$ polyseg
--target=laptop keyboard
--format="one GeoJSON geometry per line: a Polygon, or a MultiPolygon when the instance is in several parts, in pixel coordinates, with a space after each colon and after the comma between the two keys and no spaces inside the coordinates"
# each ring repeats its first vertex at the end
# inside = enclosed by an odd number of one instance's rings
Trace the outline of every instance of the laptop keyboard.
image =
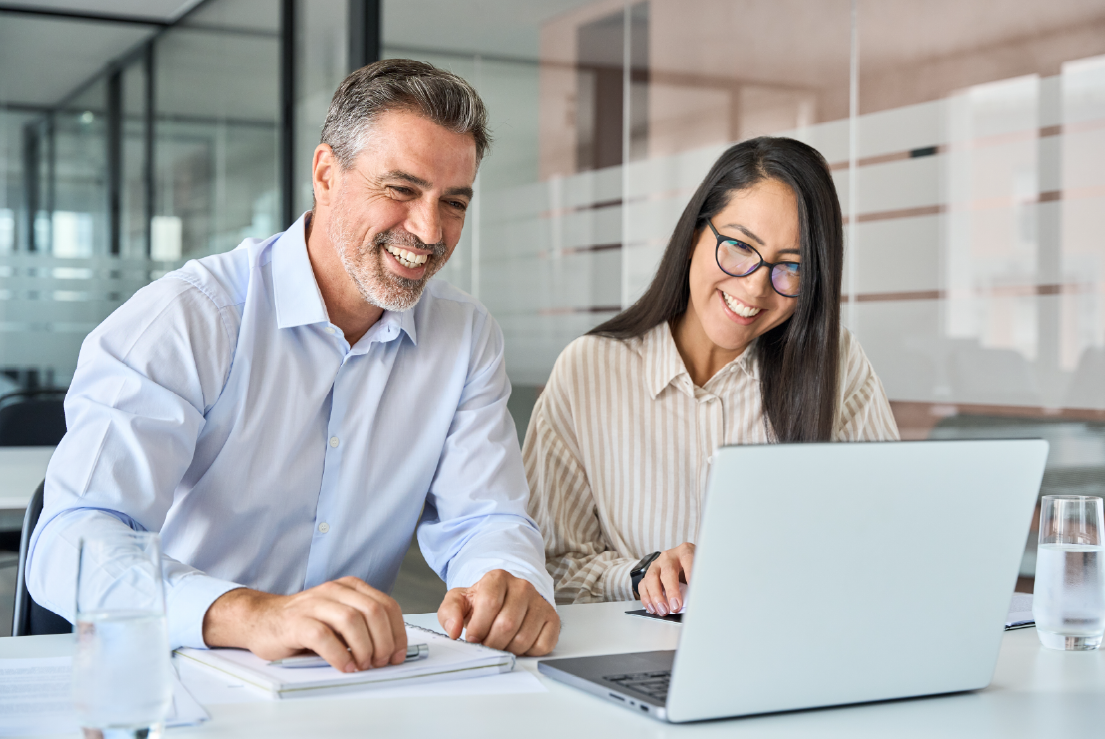
{"type": "Polygon", "coordinates": [[[665,671],[653,671],[628,674],[604,676],[604,680],[611,682],[624,689],[631,690],[651,697],[662,703],[666,701],[671,679],[671,670],[665,671]]]}

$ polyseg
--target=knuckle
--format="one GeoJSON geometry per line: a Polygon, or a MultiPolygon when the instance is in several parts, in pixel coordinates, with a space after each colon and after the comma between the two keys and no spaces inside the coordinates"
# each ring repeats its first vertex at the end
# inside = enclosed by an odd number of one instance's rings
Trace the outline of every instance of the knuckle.
{"type": "Polygon", "coordinates": [[[353,608],[344,605],[338,612],[338,619],[343,626],[350,627],[355,626],[360,619],[359,613],[353,608]]]}
{"type": "Polygon", "coordinates": [[[374,600],[370,600],[366,605],[364,609],[366,613],[370,618],[377,619],[385,615],[384,607],[378,602],[374,600]]]}
{"type": "Polygon", "coordinates": [[[328,635],[330,630],[325,625],[318,621],[312,620],[302,626],[302,632],[305,637],[312,642],[317,643],[325,639],[328,635]]]}

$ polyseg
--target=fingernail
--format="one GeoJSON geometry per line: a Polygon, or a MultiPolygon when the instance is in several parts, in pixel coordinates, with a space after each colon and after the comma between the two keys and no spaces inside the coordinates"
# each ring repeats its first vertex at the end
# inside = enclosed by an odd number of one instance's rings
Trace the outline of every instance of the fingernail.
{"type": "Polygon", "coordinates": [[[446,622],[445,628],[447,632],[451,634],[452,631],[456,622],[455,619],[451,619],[446,622]]]}
{"type": "Polygon", "coordinates": [[[681,604],[678,598],[672,599],[671,606],[672,612],[678,612],[681,606],[681,604]]]}
{"type": "Polygon", "coordinates": [[[656,605],[659,615],[667,615],[667,609],[664,603],[660,603],[656,605]]]}
{"type": "Polygon", "coordinates": [[[355,663],[350,662],[342,669],[346,673],[352,673],[357,671],[357,667],[355,663]]]}
{"type": "Polygon", "coordinates": [[[649,604],[645,604],[646,611],[650,614],[654,614],[654,611],[652,606],[650,602],[649,604]]]}

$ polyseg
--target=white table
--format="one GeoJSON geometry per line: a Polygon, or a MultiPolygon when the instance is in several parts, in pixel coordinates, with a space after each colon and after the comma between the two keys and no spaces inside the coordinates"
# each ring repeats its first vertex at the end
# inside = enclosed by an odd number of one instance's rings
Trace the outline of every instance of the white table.
{"type": "Polygon", "coordinates": [[[55,448],[50,446],[39,447],[0,447],[0,530],[17,530],[21,528],[25,509],[37,486],[44,479],[47,467],[55,448]]]}
{"type": "MultiPolygon", "coordinates": [[[[671,737],[994,737],[1085,737],[1105,735],[1105,652],[1061,653],[1042,649],[1033,628],[1006,633],[993,682],[986,690],[945,696],[683,725],[667,725],[540,676],[549,692],[499,696],[374,699],[320,698],[210,706],[211,721],[200,726],[168,730],[168,739],[194,737],[432,737],[494,739],[572,739],[578,736],[650,738],[671,737]]],[[[564,630],[554,657],[675,648],[681,626],[623,615],[632,604],[611,603],[560,607],[564,630]]],[[[0,657],[55,656],[72,652],[72,635],[0,639],[0,657]]],[[[407,617],[410,622],[436,628],[436,617],[427,614],[407,617]]],[[[521,659],[519,666],[536,674],[536,659],[521,659]]]]}

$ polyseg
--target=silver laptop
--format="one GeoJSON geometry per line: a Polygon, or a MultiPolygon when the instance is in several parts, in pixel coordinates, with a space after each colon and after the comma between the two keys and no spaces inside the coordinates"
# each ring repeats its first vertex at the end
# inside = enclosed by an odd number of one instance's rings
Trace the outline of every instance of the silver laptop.
{"type": "Polygon", "coordinates": [[[1048,451],[1047,441],[1035,439],[745,446],[721,448],[715,455],[677,650],[545,660],[538,664],[542,673],[658,719],[681,722],[980,689],[990,684],[1048,451]]]}

